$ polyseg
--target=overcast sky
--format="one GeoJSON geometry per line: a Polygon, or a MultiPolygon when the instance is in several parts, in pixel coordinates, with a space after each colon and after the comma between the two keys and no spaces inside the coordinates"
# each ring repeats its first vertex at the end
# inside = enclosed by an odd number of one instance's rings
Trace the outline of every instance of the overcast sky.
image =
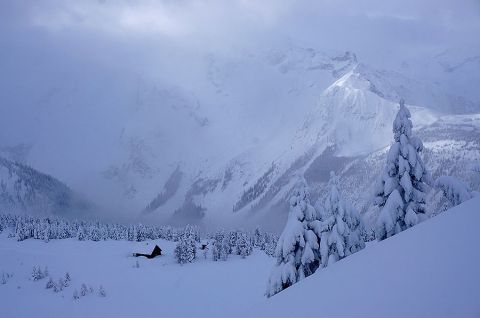
{"type": "Polygon", "coordinates": [[[478,38],[480,31],[480,0],[409,0],[395,1],[373,0],[326,0],[312,1],[268,0],[194,1],[172,0],[163,1],[95,0],[70,1],[66,0],[7,0],[0,2],[0,35],[3,40],[26,42],[45,36],[60,42],[72,37],[78,45],[95,46],[109,41],[126,46],[134,44],[139,51],[173,44],[205,51],[238,48],[264,43],[289,40],[301,45],[355,51],[363,60],[380,62],[389,59],[422,54],[429,55],[453,46],[480,46],[478,38]]]}

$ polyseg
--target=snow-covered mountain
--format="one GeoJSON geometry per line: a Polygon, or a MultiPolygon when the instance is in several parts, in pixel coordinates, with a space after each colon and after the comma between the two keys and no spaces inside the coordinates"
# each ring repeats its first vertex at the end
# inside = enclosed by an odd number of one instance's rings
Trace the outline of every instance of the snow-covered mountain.
{"type": "MultiPolygon", "coordinates": [[[[407,78],[416,80],[424,85],[416,85],[418,89],[415,93],[411,100],[416,104],[431,107],[435,107],[449,113],[464,113],[479,112],[480,106],[480,93],[478,89],[478,84],[480,81],[480,76],[478,69],[480,66],[480,55],[478,51],[467,46],[458,46],[439,53],[427,61],[417,60],[404,61],[397,71],[405,75],[407,78]]],[[[406,100],[408,101],[409,96],[405,96],[406,100]]]]}
{"type": "MultiPolygon", "coordinates": [[[[465,91],[456,88],[463,83],[478,82],[473,71],[480,66],[465,53],[469,66],[468,71],[459,67],[455,68],[456,86],[448,86],[449,72],[442,67],[441,85],[428,76],[417,76],[411,69],[420,62],[412,61],[395,70],[380,70],[364,63],[352,52],[326,53],[316,49],[285,45],[273,49],[269,47],[201,55],[173,56],[160,61],[147,72],[116,68],[105,61],[91,60],[79,66],[74,57],[66,57],[61,65],[48,69],[48,63],[29,65],[27,60],[21,69],[33,68],[35,72],[21,88],[11,88],[12,82],[5,82],[0,97],[11,105],[19,105],[16,109],[0,108],[0,126],[4,132],[0,137],[1,149],[13,150],[30,166],[63,180],[74,189],[85,194],[105,209],[118,214],[179,223],[198,222],[206,224],[263,223],[274,229],[280,228],[286,217],[285,199],[297,177],[304,176],[319,196],[329,170],[336,170],[344,182],[348,197],[355,198],[359,192],[366,197],[355,203],[366,212],[368,190],[358,191],[357,185],[369,185],[378,173],[385,150],[392,140],[391,126],[399,98],[404,98],[412,111],[414,126],[420,132],[439,129],[445,132],[437,136],[432,133],[426,146],[445,143],[459,150],[465,138],[476,137],[478,129],[475,115],[470,123],[467,115],[448,115],[453,113],[480,112],[479,99],[473,90],[465,91]]],[[[423,65],[427,72],[441,64],[441,56],[423,65]]],[[[476,156],[477,146],[474,142],[464,158],[469,162],[476,156]]],[[[431,158],[433,166],[440,166],[445,159],[435,152],[431,158]]]]}
{"type": "MultiPolygon", "coordinates": [[[[419,91],[414,80],[410,90],[404,85],[394,85],[392,79],[397,73],[378,71],[357,63],[354,54],[346,53],[340,60],[351,58],[350,62],[331,73],[333,83],[327,87],[316,98],[313,108],[294,132],[290,130],[289,136],[278,136],[237,156],[218,171],[202,171],[193,181],[192,186],[183,189],[185,194],[183,204],[179,207],[168,206],[168,202],[180,189],[181,168],[176,167],[159,195],[150,203],[145,211],[171,214],[175,217],[184,216],[189,222],[229,215],[232,211],[237,215],[247,215],[254,224],[259,221],[277,229],[283,224],[286,214],[286,198],[293,184],[299,176],[304,176],[314,189],[314,196],[321,194],[330,170],[335,170],[344,181],[347,194],[359,209],[366,212],[369,206],[371,187],[379,172],[384,161],[386,148],[392,141],[392,122],[398,108],[398,99],[408,91],[419,91]]],[[[469,175],[466,169],[480,154],[478,144],[472,140],[468,148],[462,143],[480,137],[478,115],[444,115],[444,110],[410,105],[413,116],[414,125],[421,137],[425,137],[427,161],[434,177],[443,174],[452,174],[465,178],[469,175]],[[439,144],[448,145],[452,150],[445,158],[445,152],[438,148],[439,144]]],[[[330,70],[333,67],[306,67],[305,59],[291,59],[296,62],[284,62],[287,66],[279,68],[286,73],[299,69],[330,70]]],[[[397,75],[394,79],[408,83],[407,78],[397,75]]],[[[473,184],[478,187],[478,181],[467,178],[473,184]]]]}
{"type": "Polygon", "coordinates": [[[86,212],[88,208],[88,204],[77,196],[69,187],[60,181],[50,176],[37,171],[29,166],[0,157],[0,209],[5,212],[26,212],[45,215],[52,214],[60,214],[66,216],[73,216],[79,213],[86,212]]]}

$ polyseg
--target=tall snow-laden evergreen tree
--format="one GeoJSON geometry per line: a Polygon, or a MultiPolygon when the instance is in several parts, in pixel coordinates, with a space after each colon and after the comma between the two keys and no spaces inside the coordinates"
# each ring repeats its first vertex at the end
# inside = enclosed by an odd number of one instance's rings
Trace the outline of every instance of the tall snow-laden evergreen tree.
{"type": "Polygon", "coordinates": [[[144,225],[142,224],[138,224],[135,229],[136,231],[136,241],[141,242],[141,241],[145,241],[147,238],[146,229],[144,225]]]}
{"type": "Polygon", "coordinates": [[[265,233],[265,242],[263,250],[264,250],[266,254],[273,257],[274,255],[275,257],[275,252],[277,244],[279,238],[277,235],[270,233],[265,233]]]}
{"type": "Polygon", "coordinates": [[[252,246],[251,241],[247,234],[242,232],[243,233],[238,233],[237,238],[235,249],[236,254],[241,256],[244,258],[252,253],[252,246]]]}
{"type": "Polygon", "coordinates": [[[269,277],[266,294],[268,298],[292,285],[315,272],[319,265],[318,253],[319,249],[319,240],[314,231],[310,229],[310,223],[316,220],[316,212],[310,203],[308,189],[304,180],[296,186],[290,201],[290,209],[286,226],[279,239],[276,247],[275,254],[277,261],[269,277]]]}
{"type": "Polygon", "coordinates": [[[320,214],[320,228],[316,228],[317,235],[320,235],[320,244],[321,266],[325,267],[330,263],[335,262],[364,248],[365,244],[362,238],[362,232],[364,228],[362,220],[355,209],[342,198],[339,189],[339,178],[331,171],[329,183],[329,192],[322,210],[320,214]]]}
{"type": "Polygon", "coordinates": [[[253,241],[254,246],[262,250],[264,250],[266,241],[265,239],[265,235],[262,232],[260,228],[260,227],[257,226],[254,231],[253,236],[254,243],[253,241]]]}
{"type": "Polygon", "coordinates": [[[214,241],[212,243],[212,259],[215,261],[221,260],[226,261],[228,257],[228,255],[230,251],[229,239],[227,235],[224,230],[219,230],[215,233],[214,237],[214,241]]]}
{"type": "Polygon", "coordinates": [[[98,224],[93,224],[90,228],[89,232],[89,236],[90,240],[95,241],[100,241],[101,239],[101,233],[98,224]]]}
{"type": "Polygon", "coordinates": [[[81,241],[87,240],[88,238],[87,232],[86,231],[83,225],[80,225],[80,226],[77,233],[77,239],[81,241]]]}
{"type": "Polygon", "coordinates": [[[181,264],[194,261],[196,257],[196,250],[195,231],[192,225],[187,225],[178,242],[176,247],[174,251],[177,262],[181,264]]]}
{"type": "Polygon", "coordinates": [[[377,240],[382,240],[400,232],[418,223],[425,213],[425,201],[428,190],[428,186],[431,182],[422,160],[419,154],[423,149],[423,145],[419,138],[412,134],[412,123],[410,119],[411,115],[408,109],[406,108],[403,100],[400,100],[400,107],[393,124],[394,144],[391,146],[387,156],[387,163],[384,171],[380,178],[375,191],[375,195],[374,204],[380,207],[381,211],[377,220],[376,233],[377,240]]]}

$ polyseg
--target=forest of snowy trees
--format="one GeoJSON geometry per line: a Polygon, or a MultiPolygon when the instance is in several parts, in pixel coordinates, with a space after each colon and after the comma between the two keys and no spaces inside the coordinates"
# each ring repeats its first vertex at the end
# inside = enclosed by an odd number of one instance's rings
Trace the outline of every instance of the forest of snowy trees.
{"type": "Polygon", "coordinates": [[[202,233],[197,226],[188,225],[183,228],[168,226],[149,226],[141,224],[128,225],[90,221],[69,220],[57,217],[37,217],[26,215],[0,214],[0,231],[9,230],[9,236],[19,241],[30,239],[42,240],[46,242],[50,240],[74,238],[80,241],[94,241],[117,240],[135,241],[139,242],[149,240],[163,239],[169,241],[177,242],[175,253],[176,259],[180,263],[192,262],[197,256],[197,246],[202,242],[205,247],[204,251],[205,257],[209,256],[215,261],[228,259],[228,255],[233,254],[245,257],[251,254],[254,247],[265,252],[269,257],[273,255],[278,238],[276,234],[262,231],[259,227],[252,232],[240,230],[228,230],[221,229],[211,233],[202,233]]]}
{"type": "Polygon", "coordinates": [[[357,211],[343,199],[340,193],[338,177],[332,172],[330,177],[329,186],[330,192],[324,203],[317,202],[315,209],[310,203],[308,186],[304,180],[297,184],[290,200],[290,210],[287,224],[280,237],[275,253],[277,260],[276,264],[272,271],[268,281],[266,295],[270,297],[313,273],[320,267],[324,267],[358,251],[365,247],[365,229],[362,221],[357,211]]]}
{"type": "Polygon", "coordinates": [[[399,110],[393,122],[394,141],[388,152],[386,165],[378,180],[373,196],[373,204],[379,210],[375,229],[367,229],[357,211],[342,197],[339,179],[332,171],[328,185],[328,193],[325,200],[316,202],[313,208],[310,202],[309,189],[304,179],[297,183],[290,197],[290,208],[287,223],[280,237],[275,251],[276,263],[267,282],[266,296],[270,297],[310,275],[320,268],[323,268],[364,248],[365,242],[375,238],[381,241],[417,224],[427,218],[426,209],[428,192],[433,189],[436,191],[442,211],[466,201],[476,195],[465,183],[450,176],[442,176],[433,181],[420,156],[423,149],[423,142],[412,133],[411,114],[401,99],[399,110]]]}

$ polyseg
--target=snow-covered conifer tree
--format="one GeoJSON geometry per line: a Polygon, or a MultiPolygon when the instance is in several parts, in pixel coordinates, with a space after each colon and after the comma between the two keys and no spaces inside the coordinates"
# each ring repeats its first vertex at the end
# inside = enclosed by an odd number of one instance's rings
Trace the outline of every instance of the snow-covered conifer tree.
{"type": "Polygon", "coordinates": [[[274,257],[278,239],[278,237],[274,238],[269,238],[271,239],[267,240],[264,246],[264,252],[268,255],[274,257]]]}
{"type": "Polygon", "coordinates": [[[410,119],[411,115],[409,111],[406,107],[403,100],[400,100],[400,107],[393,124],[394,144],[391,146],[387,156],[387,164],[375,190],[375,197],[374,202],[381,210],[377,220],[376,233],[377,240],[382,240],[400,232],[418,223],[425,213],[425,200],[430,179],[423,162],[419,154],[423,149],[423,144],[417,137],[412,134],[412,123],[410,119]]]}
{"type": "Polygon", "coordinates": [[[361,219],[356,210],[343,199],[339,190],[339,178],[331,171],[329,185],[329,192],[322,210],[320,214],[320,227],[315,228],[317,235],[320,235],[320,243],[321,263],[322,267],[326,267],[330,263],[334,262],[354,253],[364,248],[365,244],[361,235],[364,227],[361,219]]]}
{"type": "Polygon", "coordinates": [[[37,281],[42,279],[48,276],[48,270],[49,269],[45,268],[45,271],[42,271],[40,267],[41,266],[34,266],[32,271],[31,278],[33,281],[37,281]]]}
{"type": "Polygon", "coordinates": [[[244,258],[252,253],[252,245],[250,240],[246,233],[238,233],[237,236],[237,240],[235,248],[236,250],[236,254],[241,256],[244,258]]]}
{"type": "Polygon", "coordinates": [[[265,235],[260,231],[262,230],[258,227],[256,227],[253,235],[254,241],[254,246],[262,250],[264,250],[266,241],[265,239],[265,235]]]}
{"type": "Polygon", "coordinates": [[[53,289],[54,292],[57,293],[63,290],[65,286],[64,287],[65,282],[64,284],[64,279],[62,278],[60,278],[58,282],[54,284],[53,289]]]}
{"type": "Polygon", "coordinates": [[[226,234],[224,230],[218,230],[215,234],[212,249],[212,257],[214,261],[216,261],[221,260],[226,261],[230,252],[230,244],[229,235],[226,234]]]}
{"type": "Polygon", "coordinates": [[[68,287],[70,285],[71,279],[70,275],[67,271],[67,273],[65,273],[64,282],[64,287],[68,287]]]}
{"type": "Polygon", "coordinates": [[[33,237],[33,226],[31,222],[27,222],[26,217],[21,217],[16,221],[15,232],[15,236],[17,240],[18,241],[22,241],[27,239],[31,237],[33,237]]]}
{"type": "Polygon", "coordinates": [[[80,294],[82,297],[86,296],[89,292],[89,291],[86,284],[84,282],[81,286],[80,294]]]}
{"type": "Polygon", "coordinates": [[[233,230],[228,233],[228,254],[231,254],[235,252],[236,248],[237,239],[240,234],[238,231],[234,230],[233,230]]]}
{"type": "MultiPolygon", "coordinates": [[[[136,230],[133,226],[129,226],[128,228],[128,232],[127,237],[128,237],[128,241],[135,241],[136,239],[135,230],[136,230]]],[[[168,238],[167,239],[168,241],[168,238]]]]}
{"type": "Polygon", "coordinates": [[[106,297],[107,295],[105,290],[103,286],[100,285],[99,289],[98,294],[100,297],[106,297]]]}
{"type": "Polygon", "coordinates": [[[100,230],[98,224],[94,224],[90,227],[89,236],[90,240],[95,241],[100,241],[102,238],[100,230]]]}
{"type": "Polygon", "coordinates": [[[58,238],[60,239],[64,239],[70,237],[69,231],[68,230],[68,226],[65,221],[61,220],[58,226],[58,238]]]}
{"type": "Polygon", "coordinates": [[[6,273],[2,271],[2,275],[0,277],[0,284],[4,285],[7,283],[9,276],[10,278],[9,274],[6,273]]]}
{"type": "Polygon", "coordinates": [[[187,225],[183,233],[180,238],[174,251],[176,259],[178,263],[183,264],[189,262],[193,262],[196,257],[196,251],[195,230],[191,225],[187,225]]]}
{"type": "Polygon", "coordinates": [[[144,225],[142,224],[138,224],[136,227],[136,241],[145,241],[146,239],[146,229],[144,225]]]}
{"type": "Polygon", "coordinates": [[[221,251],[220,247],[220,243],[216,242],[218,241],[213,241],[212,244],[212,260],[214,261],[218,261],[220,258],[221,251]]]}
{"type": "Polygon", "coordinates": [[[435,184],[435,188],[441,191],[443,197],[441,201],[442,207],[440,208],[444,211],[450,208],[460,204],[472,198],[473,194],[471,190],[468,185],[464,182],[457,179],[451,176],[441,176],[436,179],[435,184]]]}
{"type": "Polygon", "coordinates": [[[50,277],[47,283],[46,284],[46,289],[50,289],[54,287],[55,283],[54,283],[52,278],[50,277]]]}
{"type": "Polygon", "coordinates": [[[43,241],[48,242],[50,238],[50,225],[47,221],[47,219],[43,219],[43,220],[35,222],[34,229],[34,233],[33,237],[36,239],[45,240],[43,241]]]}
{"type": "Polygon", "coordinates": [[[100,233],[101,240],[108,240],[109,238],[109,233],[107,225],[103,224],[102,224],[99,229],[100,233]]]}
{"type": "Polygon", "coordinates": [[[77,239],[81,241],[87,240],[87,234],[85,229],[83,225],[80,225],[78,229],[77,235],[77,239]]]}
{"type": "Polygon", "coordinates": [[[231,250],[229,237],[225,236],[218,246],[219,246],[220,254],[220,260],[225,261],[228,259],[228,255],[230,254],[231,250]]]}
{"type": "Polygon", "coordinates": [[[312,274],[319,266],[318,252],[319,248],[319,240],[316,234],[309,227],[309,222],[314,221],[316,216],[316,212],[309,201],[309,194],[308,187],[303,179],[296,186],[290,200],[290,208],[287,223],[278,241],[275,253],[277,260],[276,264],[272,270],[268,281],[266,295],[270,297],[294,284],[300,280],[312,274]]]}

